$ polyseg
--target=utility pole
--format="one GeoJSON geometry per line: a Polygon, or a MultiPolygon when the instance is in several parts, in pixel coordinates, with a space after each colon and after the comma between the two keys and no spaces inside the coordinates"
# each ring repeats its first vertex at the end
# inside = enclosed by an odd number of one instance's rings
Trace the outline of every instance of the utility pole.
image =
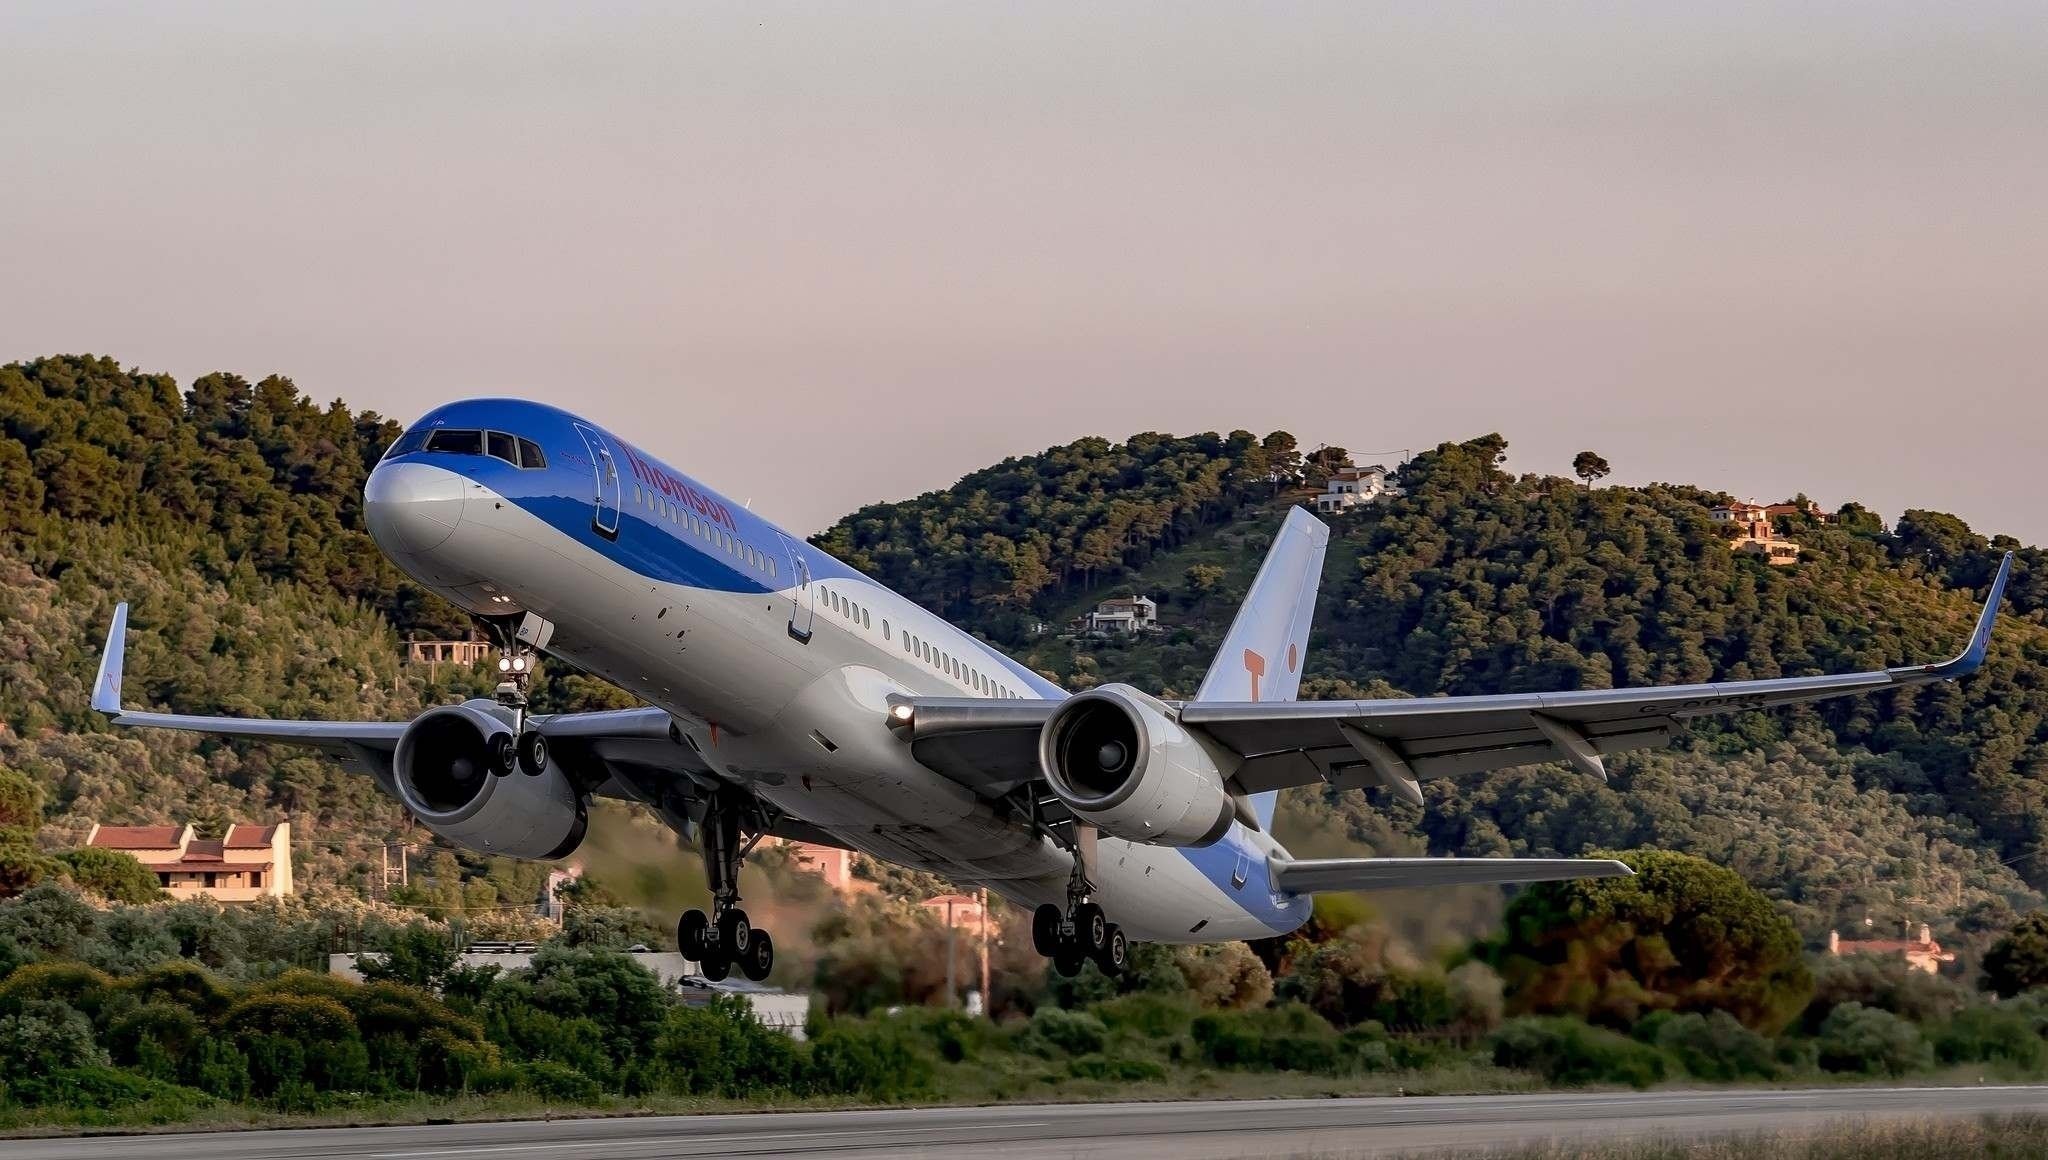
{"type": "Polygon", "coordinates": [[[945,1006],[949,1009],[955,1006],[957,995],[955,953],[954,898],[950,894],[947,898],[946,915],[946,933],[947,937],[946,958],[946,1001],[945,1006]]]}
{"type": "Polygon", "coordinates": [[[981,997],[984,1018],[993,1021],[990,971],[988,890],[985,885],[980,889],[981,923],[980,955],[981,997]]]}

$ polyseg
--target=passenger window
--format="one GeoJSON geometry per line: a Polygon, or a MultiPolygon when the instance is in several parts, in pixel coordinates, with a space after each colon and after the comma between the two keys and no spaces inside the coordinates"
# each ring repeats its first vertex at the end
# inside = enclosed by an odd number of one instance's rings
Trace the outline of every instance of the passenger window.
{"type": "Polygon", "coordinates": [[[872,629],[872,622],[868,611],[863,609],[862,616],[863,627],[872,629]]]}
{"type": "Polygon", "coordinates": [[[891,640],[891,630],[889,621],[885,617],[882,622],[882,632],[885,642],[891,640]]]}
{"type": "Polygon", "coordinates": [[[539,445],[528,439],[518,438],[517,443],[519,454],[519,464],[522,468],[533,469],[546,469],[547,460],[539,445]]]}
{"type": "Polygon", "coordinates": [[[427,441],[427,451],[461,454],[481,454],[483,450],[481,432],[474,430],[458,430],[442,429],[434,432],[427,441]]]}
{"type": "Polygon", "coordinates": [[[490,431],[485,433],[487,450],[488,454],[515,466],[518,464],[517,446],[513,437],[502,432],[490,431]]]}

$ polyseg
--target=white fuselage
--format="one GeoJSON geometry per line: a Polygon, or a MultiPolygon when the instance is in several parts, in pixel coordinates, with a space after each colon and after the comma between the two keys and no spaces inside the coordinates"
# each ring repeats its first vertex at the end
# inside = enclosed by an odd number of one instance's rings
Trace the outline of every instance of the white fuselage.
{"type": "MultiPolygon", "coordinates": [[[[371,529],[394,564],[456,604],[480,614],[532,613],[553,625],[544,650],[668,712],[689,743],[717,775],[872,857],[988,887],[1022,906],[1063,902],[1073,858],[1046,836],[921,763],[886,725],[890,694],[1047,698],[1060,691],[926,610],[753,518],[714,524],[648,486],[620,484],[611,544],[572,534],[485,483],[492,469],[467,470],[464,456],[437,463],[415,458],[379,465],[370,489],[384,500],[371,529]],[[655,578],[623,561],[652,536],[670,536],[665,552],[695,549],[767,580],[754,592],[655,578]]],[[[1188,942],[1264,937],[1294,929],[1309,915],[1308,899],[1272,891],[1266,861],[1279,847],[1269,835],[1235,824],[1215,846],[1191,851],[1101,837],[1093,870],[1094,897],[1134,940],[1188,942]]]]}

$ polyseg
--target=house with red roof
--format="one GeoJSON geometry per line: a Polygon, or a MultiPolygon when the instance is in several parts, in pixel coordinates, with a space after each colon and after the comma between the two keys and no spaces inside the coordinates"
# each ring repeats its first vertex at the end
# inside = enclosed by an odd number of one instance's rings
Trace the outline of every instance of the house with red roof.
{"type": "Polygon", "coordinates": [[[157,875],[160,886],[175,897],[210,897],[223,903],[241,903],[293,893],[289,821],[267,826],[233,822],[219,840],[198,839],[191,825],[93,826],[85,845],[128,853],[157,875]]]}

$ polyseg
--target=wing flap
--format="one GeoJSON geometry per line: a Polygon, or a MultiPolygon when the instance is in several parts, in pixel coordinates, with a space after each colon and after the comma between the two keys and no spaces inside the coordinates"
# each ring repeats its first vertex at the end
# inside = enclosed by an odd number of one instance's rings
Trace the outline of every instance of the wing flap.
{"type": "Polygon", "coordinates": [[[1274,861],[1270,869],[1276,889],[1295,894],[1469,885],[1500,885],[1633,875],[1633,870],[1621,861],[1606,859],[1552,859],[1421,857],[1274,861]]]}

